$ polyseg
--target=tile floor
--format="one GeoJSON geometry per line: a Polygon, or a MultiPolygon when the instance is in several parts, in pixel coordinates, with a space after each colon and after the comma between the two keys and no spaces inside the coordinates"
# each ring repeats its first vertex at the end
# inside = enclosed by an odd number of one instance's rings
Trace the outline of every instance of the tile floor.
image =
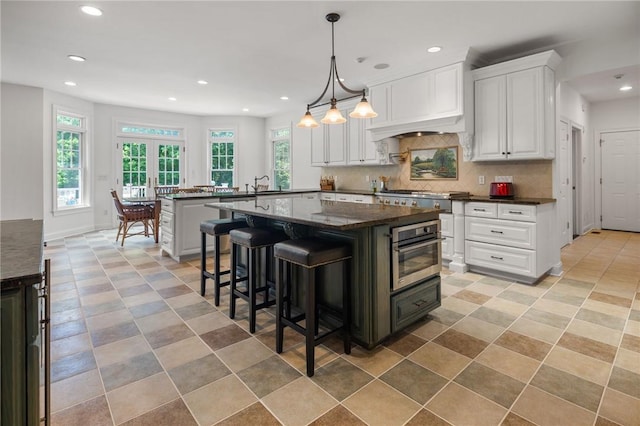
{"type": "Polygon", "coordinates": [[[245,306],[241,305],[234,322],[228,318],[226,288],[220,309],[212,305],[211,283],[205,298],[200,297],[198,261],[180,264],[161,256],[159,248],[143,236],[129,239],[123,249],[114,243],[115,232],[105,231],[49,242],[45,255],[52,259],[52,424],[57,425],[334,425],[635,425],[640,422],[640,234],[604,231],[583,236],[562,251],[564,277],[549,277],[534,287],[474,274],[443,273],[442,308],[371,352],[355,346],[350,356],[342,353],[337,339],[317,349],[315,377],[305,377],[302,338],[294,333],[285,335],[285,353],[274,353],[274,311],[260,312],[256,335],[249,335],[245,306]]]}

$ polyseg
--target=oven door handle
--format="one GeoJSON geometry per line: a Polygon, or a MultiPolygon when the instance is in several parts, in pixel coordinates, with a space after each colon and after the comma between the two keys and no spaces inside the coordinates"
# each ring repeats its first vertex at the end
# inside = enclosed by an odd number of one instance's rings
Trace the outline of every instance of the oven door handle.
{"type": "Polygon", "coordinates": [[[405,251],[417,249],[425,247],[441,242],[442,240],[441,238],[437,238],[435,239],[431,239],[426,242],[418,244],[411,244],[404,246],[400,246],[394,245],[393,250],[397,252],[403,252],[405,251]]]}

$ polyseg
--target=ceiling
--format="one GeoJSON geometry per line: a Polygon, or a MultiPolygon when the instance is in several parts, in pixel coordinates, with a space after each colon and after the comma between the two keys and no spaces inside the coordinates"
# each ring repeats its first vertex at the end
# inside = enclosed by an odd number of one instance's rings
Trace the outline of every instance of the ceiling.
{"type": "MultiPolygon", "coordinates": [[[[266,117],[287,111],[300,110],[320,94],[327,80],[331,53],[331,27],[324,17],[329,12],[338,12],[343,17],[335,25],[335,50],[338,70],[346,85],[357,89],[387,73],[400,71],[419,63],[441,64],[452,53],[474,49],[488,64],[554,48],[564,58],[580,46],[607,38],[627,37],[640,45],[640,2],[625,1],[619,2],[463,1],[345,1],[335,2],[313,1],[159,1],[90,1],[4,1],[0,3],[1,27],[1,80],[5,82],[41,87],[96,102],[201,115],[244,115],[266,117]],[[84,15],[79,8],[84,4],[97,5],[104,13],[99,17],[84,15]],[[73,62],[66,57],[71,54],[86,57],[85,63],[73,62]],[[441,53],[429,54],[425,49],[435,45],[443,47],[441,53]],[[382,72],[373,66],[384,63],[390,66],[382,72]],[[65,86],[64,81],[75,81],[76,87],[65,86]],[[197,84],[199,78],[208,81],[207,85],[197,84]]],[[[623,68],[608,68],[605,62],[597,73],[573,76],[568,83],[592,102],[627,96],[638,96],[640,85],[640,59],[623,68]],[[623,73],[634,89],[626,94],[617,90],[620,85],[613,75],[623,73]]]]}

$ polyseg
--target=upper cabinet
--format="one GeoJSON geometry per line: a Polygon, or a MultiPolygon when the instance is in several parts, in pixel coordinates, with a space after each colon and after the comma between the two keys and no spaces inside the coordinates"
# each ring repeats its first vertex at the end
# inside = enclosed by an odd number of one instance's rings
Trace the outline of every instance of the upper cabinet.
{"type": "MultiPolygon", "coordinates": [[[[346,150],[347,132],[347,126],[344,124],[335,124],[331,125],[319,123],[324,116],[326,109],[313,114],[316,121],[320,124],[319,127],[311,129],[311,166],[338,166],[347,164],[346,150]]],[[[347,116],[350,111],[345,108],[339,108],[343,116],[347,116]]]]}
{"type": "Polygon", "coordinates": [[[379,115],[371,120],[370,129],[392,125],[398,125],[442,118],[462,116],[463,112],[463,63],[458,63],[451,65],[419,73],[370,87],[370,100],[379,115]]]}
{"type": "Polygon", "coordinates": [[[538,159],[552,159],[555,155],[555,83],[554,70],[561,60],[554,50],[523,58],[479,69],[473,71],[475,102],[475,123],[473,161],[531,160],[538,159]]]}

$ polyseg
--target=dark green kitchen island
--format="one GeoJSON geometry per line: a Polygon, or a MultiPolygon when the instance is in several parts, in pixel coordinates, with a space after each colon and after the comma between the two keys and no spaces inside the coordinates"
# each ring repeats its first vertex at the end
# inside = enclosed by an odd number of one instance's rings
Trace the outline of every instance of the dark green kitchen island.
{"type": "MultiPolygon", "coordinates": [[[[352,336],[355,341],[369,349],[377,345],[389,336],[428,314],[432,310],[440,306],[441,295],[439,274],[396,291],[392,291],[391,248],[391,235],[394,227],[437,220],[440,210],[383,205],[340,202],[303,198],[273,198],[260,200],[214,203],[206,206],[246,216],[249,223],[269,226],[284,229],[290,237],[313,236],[342,240],[351,243],[353,254],[351,285],[352,336]]],[[[322,284],[319,296],[326,304],[339,306],[341,296],[334,284],[340,275],[340,265],[329,265],[318,278],[322,284]]]]}

